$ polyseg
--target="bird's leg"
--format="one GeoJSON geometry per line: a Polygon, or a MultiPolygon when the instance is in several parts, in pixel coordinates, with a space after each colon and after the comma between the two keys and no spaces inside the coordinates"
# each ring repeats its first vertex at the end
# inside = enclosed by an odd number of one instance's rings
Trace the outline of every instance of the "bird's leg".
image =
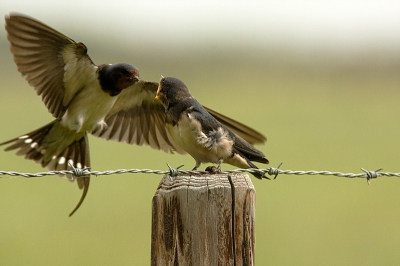
{"type": "Polygon", "coordinates": [[[200,168],[201,162],[197,161],[196,160],[196,164],[195,167],[191,170],[194,171],[198,170],[199,166],[200,168]]]}
{"type": "Polygon", "coordinates": [[[217,167],[217,171],[220,172],[221,172],[221,165],[223,161],[222,157],[221,159],[219,159],[217,167]]]}

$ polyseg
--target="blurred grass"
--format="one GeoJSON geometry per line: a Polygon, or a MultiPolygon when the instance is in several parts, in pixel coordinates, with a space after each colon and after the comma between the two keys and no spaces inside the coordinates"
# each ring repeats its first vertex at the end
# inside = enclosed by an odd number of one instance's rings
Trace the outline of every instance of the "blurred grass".
{"type": "MultiPolygon", "coordinates": [[[[388,55],[377,51],[363,52],[353,55],[320,51],[312,54],[300,53],[285,47],[258,47],[228,44],[211,45],[206,43],[175,49],[158,44],[132,46],[128,43],[111,43],[103,36],[91,36],[81,31],[74,39],[82,41],[89,47],[89,53],[95,63],[129,62],[137,66],[143,79],[158,81],[159,74],[178,77],[186,83],[195,97],[205,105],[247,124],[264,133],[269,138],[265,146],[259,146],[274,167],[283,162],[282,169],[360,172],[360,167],[372,170],[383,167],[385,171],[399,172],[400,54],[388,55]]],[[[148,265],[150,260],[150,239],[151,201],[161,175],[120,175],[93,177],[89,194],[81,209],[72,217],[67,217],[80,197],[81,191],[64,179],[53,177],[30,179],[2,177],[0,181],[0,208],[3,214],[0,220],[0,265],[148,265]]],[[[396,178],[380,178],[367,187],[366,180],[319,176],[280,176],[274,182],[253,180],[257,191],[256,228],[256,260],[258,265],[393,265],[400,263],[400,256],[397,249],[400,243],[399,219],[400,181],[396,178]]],[[[0,90],[1,122],[0,141],[4,141],[35,129],[52,120],[41,101],[16,70],[4,35],[1,39],[0,90]]],[[[170,155],[144,147],[139,147],[104,141],[90,137],[93,170],[108,170],[122,168],[166,169],[166,161],[173,166],[185,164],[185,168],[192,168],[194,161],[190,156],[170,155]]],[[[11,153],[0,152],[0,170],[38,172],[44,170],[37,165],[11,153]]]]}

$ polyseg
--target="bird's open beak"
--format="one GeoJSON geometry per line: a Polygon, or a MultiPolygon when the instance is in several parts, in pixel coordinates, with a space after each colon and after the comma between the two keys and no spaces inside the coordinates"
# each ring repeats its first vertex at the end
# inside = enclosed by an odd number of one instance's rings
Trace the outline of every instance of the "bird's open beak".
{"type": "Polygon", "coordinates": [[[158,96],[161,89],[161,83],[159,83],[155,98],[153,99],[155,100],[159,100],[159,96],[158,96]]]}

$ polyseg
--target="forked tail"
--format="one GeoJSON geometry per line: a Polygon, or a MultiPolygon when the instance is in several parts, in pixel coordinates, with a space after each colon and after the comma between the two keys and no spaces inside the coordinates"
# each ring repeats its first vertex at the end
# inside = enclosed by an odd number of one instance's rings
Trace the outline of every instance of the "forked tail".
{"type": "MultiPolygon", "coordinates": [[[[43,167],[47,167],[50,171],[59,170],[71,170],[72,168],[69,164],[79,168],[90,167],[90,159],[88,138],[86,132],[82,137],[77,140],[72,140],[72,143],[62,143],[62,139],[67,141],[70,138],[60,136],[61,143],[55,142],[52,144],[47,143],[49,139],[55,139],[59,136],[48,136],[54,132],[60,132],[56,130],[52,131],[52,127],[59,127],[59,121],[56,120],[40,128],[29,133],[2,143],[0,145],[9,145],[4,151],[9,151],[17,149],[17,155],[26,157],[24,159],[32,160],[39,164],[43,167]],[[56,152],[59,146],[67,146],[59,152],[56,152]]],[[[83,202],[87,194],[90,182],[90,175],[79,177],[68,175],[70,181],[77,179],[78,187],[84,191],[77,205],[69,216],[73,215],[76,212],[83,202]]]]}

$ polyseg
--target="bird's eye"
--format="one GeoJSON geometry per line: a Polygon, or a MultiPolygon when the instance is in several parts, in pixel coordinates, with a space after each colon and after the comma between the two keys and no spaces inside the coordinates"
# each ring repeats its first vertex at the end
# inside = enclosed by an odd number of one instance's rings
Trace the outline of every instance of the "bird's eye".
{"type": "Polygon", "coordinates": [[[130,73],[125,69],[120,69],[120,73],[125,76],[130,76],[130,73]]]}

